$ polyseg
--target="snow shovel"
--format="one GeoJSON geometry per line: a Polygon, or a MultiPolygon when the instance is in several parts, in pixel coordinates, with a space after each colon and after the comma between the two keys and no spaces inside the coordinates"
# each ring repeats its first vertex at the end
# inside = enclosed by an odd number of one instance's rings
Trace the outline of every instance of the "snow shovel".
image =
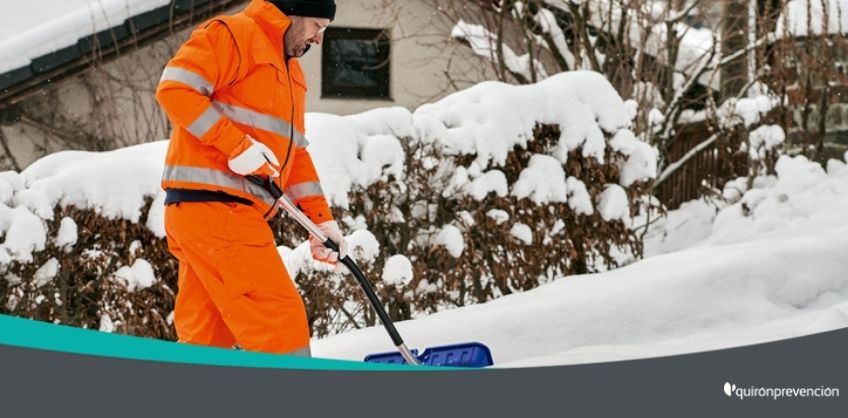
{"type": "MultiPolygon", "coordinates": [[[[420,354],[415,350],[410,350],[406,345],[379,300],[371,285],[352,258],[349,255],[340,260],[354,276],[373,307],[398,351],[385,353],[371,354],[365,357],[364,362],[392,364],[404,364],[477,368],[491,366],[493,362],[489,348],[482,343],[474,342],[434,347],[428,348],[420,354]]],[[[287,198],[279,187],[272,180],[266,180],[256,176],[248,176],[247,179],[268,191],[276,201],[276,205],[282,208],[292,216],[298,223],[324,243],[326,247],[339,252],[338,245],[324,235],[322,231],[287,198]]]]}

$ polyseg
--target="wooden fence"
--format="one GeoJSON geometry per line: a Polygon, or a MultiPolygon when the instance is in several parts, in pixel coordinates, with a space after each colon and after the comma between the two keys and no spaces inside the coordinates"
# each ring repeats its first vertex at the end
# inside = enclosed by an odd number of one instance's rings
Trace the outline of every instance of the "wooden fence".
{"type": "MultiPolygon", "coordinates": [[[[720,138],[711,145],[707,147],[685,163],[654,190],[655,196],[669,209],[676,209],[683,203],[701,196],[709,189],[721,189],[726,182],[735,178],[747,175],[748,171],[747,158],[745,153],[739,151],[740,144],[744,139],[740,133],[727,138],[720,138]]],[[[701,122],[682,126],[668,151],[669,162],[674,163],[711,135],[705,123],[701,122]]]]}

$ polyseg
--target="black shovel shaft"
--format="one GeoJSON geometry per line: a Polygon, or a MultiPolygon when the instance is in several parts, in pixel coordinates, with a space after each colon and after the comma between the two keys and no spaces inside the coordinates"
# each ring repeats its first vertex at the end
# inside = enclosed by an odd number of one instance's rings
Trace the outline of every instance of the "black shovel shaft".
{"type": "MultiPolygon", "coordinates": [[[[393,342],[397,346],[402,346],[404,342],[389,316],[383,307],[372,286],[354,260],[347,256],[340,260],[354,276],[367,297],[393,342]]],[[[253,183],[266,189],[274,199],[278,200],[284,197],[283,192],[273,181],[268,181],[256,176],[249,176],[246,178],[253,183]]],[[[323,242],[326,247],[340,253],[338,244],[328,238],[323,242]]]]}
{"type": "MultiPolygon", "coordinates": [[[[396,329],[392,321],[382,305],[371,285],[357,265],[349,256],[345,256],[341,261],[351,272],[354,276],[362,289],[366,295],[396,347],[405,343],[396,329]]],[[[338,247],[333,249],[338,251],[338,247]]],[[[328,239],[328,241],[333,242],[328,239]]]]}

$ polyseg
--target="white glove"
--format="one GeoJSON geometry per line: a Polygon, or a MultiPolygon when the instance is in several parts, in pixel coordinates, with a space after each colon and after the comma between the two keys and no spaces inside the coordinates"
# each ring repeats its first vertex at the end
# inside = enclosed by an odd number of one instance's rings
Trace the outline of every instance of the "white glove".
{"type": "Polygon", "coordinates": [[[244,140],[233,152],[228,162],[229,169],[238,174],[245,176],[252,175],[268,177],[275,177],[279,176],[279,164],[278,160],[272,151],[264,144],[255,140],[251,136],[246,135],[244,140]]]}
{"type": "Polygon", "coordinates": [[[314,260],[336,266],[336,272],[340,270],[337,265],[338,261],[348,255],[347,248],[347,244],[341,231],[336,221],[327,221],[317,225],[320,230],[329,238],[339,246],[340,252],[336,252],[329,248],[325,247],[323,242],[310,233],[309,239],[311,254],[314,260]]]}

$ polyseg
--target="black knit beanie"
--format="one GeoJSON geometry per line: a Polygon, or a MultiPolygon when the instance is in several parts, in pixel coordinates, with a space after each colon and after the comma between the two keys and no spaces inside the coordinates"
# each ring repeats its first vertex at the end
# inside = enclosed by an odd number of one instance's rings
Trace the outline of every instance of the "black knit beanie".
{"type": "Polygon", "coordinates": [[[273,4],[286,15],[302,16],[322,18],[333,20],[335,15],[336,7],[334,0],[269,0],[273,4]]]}

